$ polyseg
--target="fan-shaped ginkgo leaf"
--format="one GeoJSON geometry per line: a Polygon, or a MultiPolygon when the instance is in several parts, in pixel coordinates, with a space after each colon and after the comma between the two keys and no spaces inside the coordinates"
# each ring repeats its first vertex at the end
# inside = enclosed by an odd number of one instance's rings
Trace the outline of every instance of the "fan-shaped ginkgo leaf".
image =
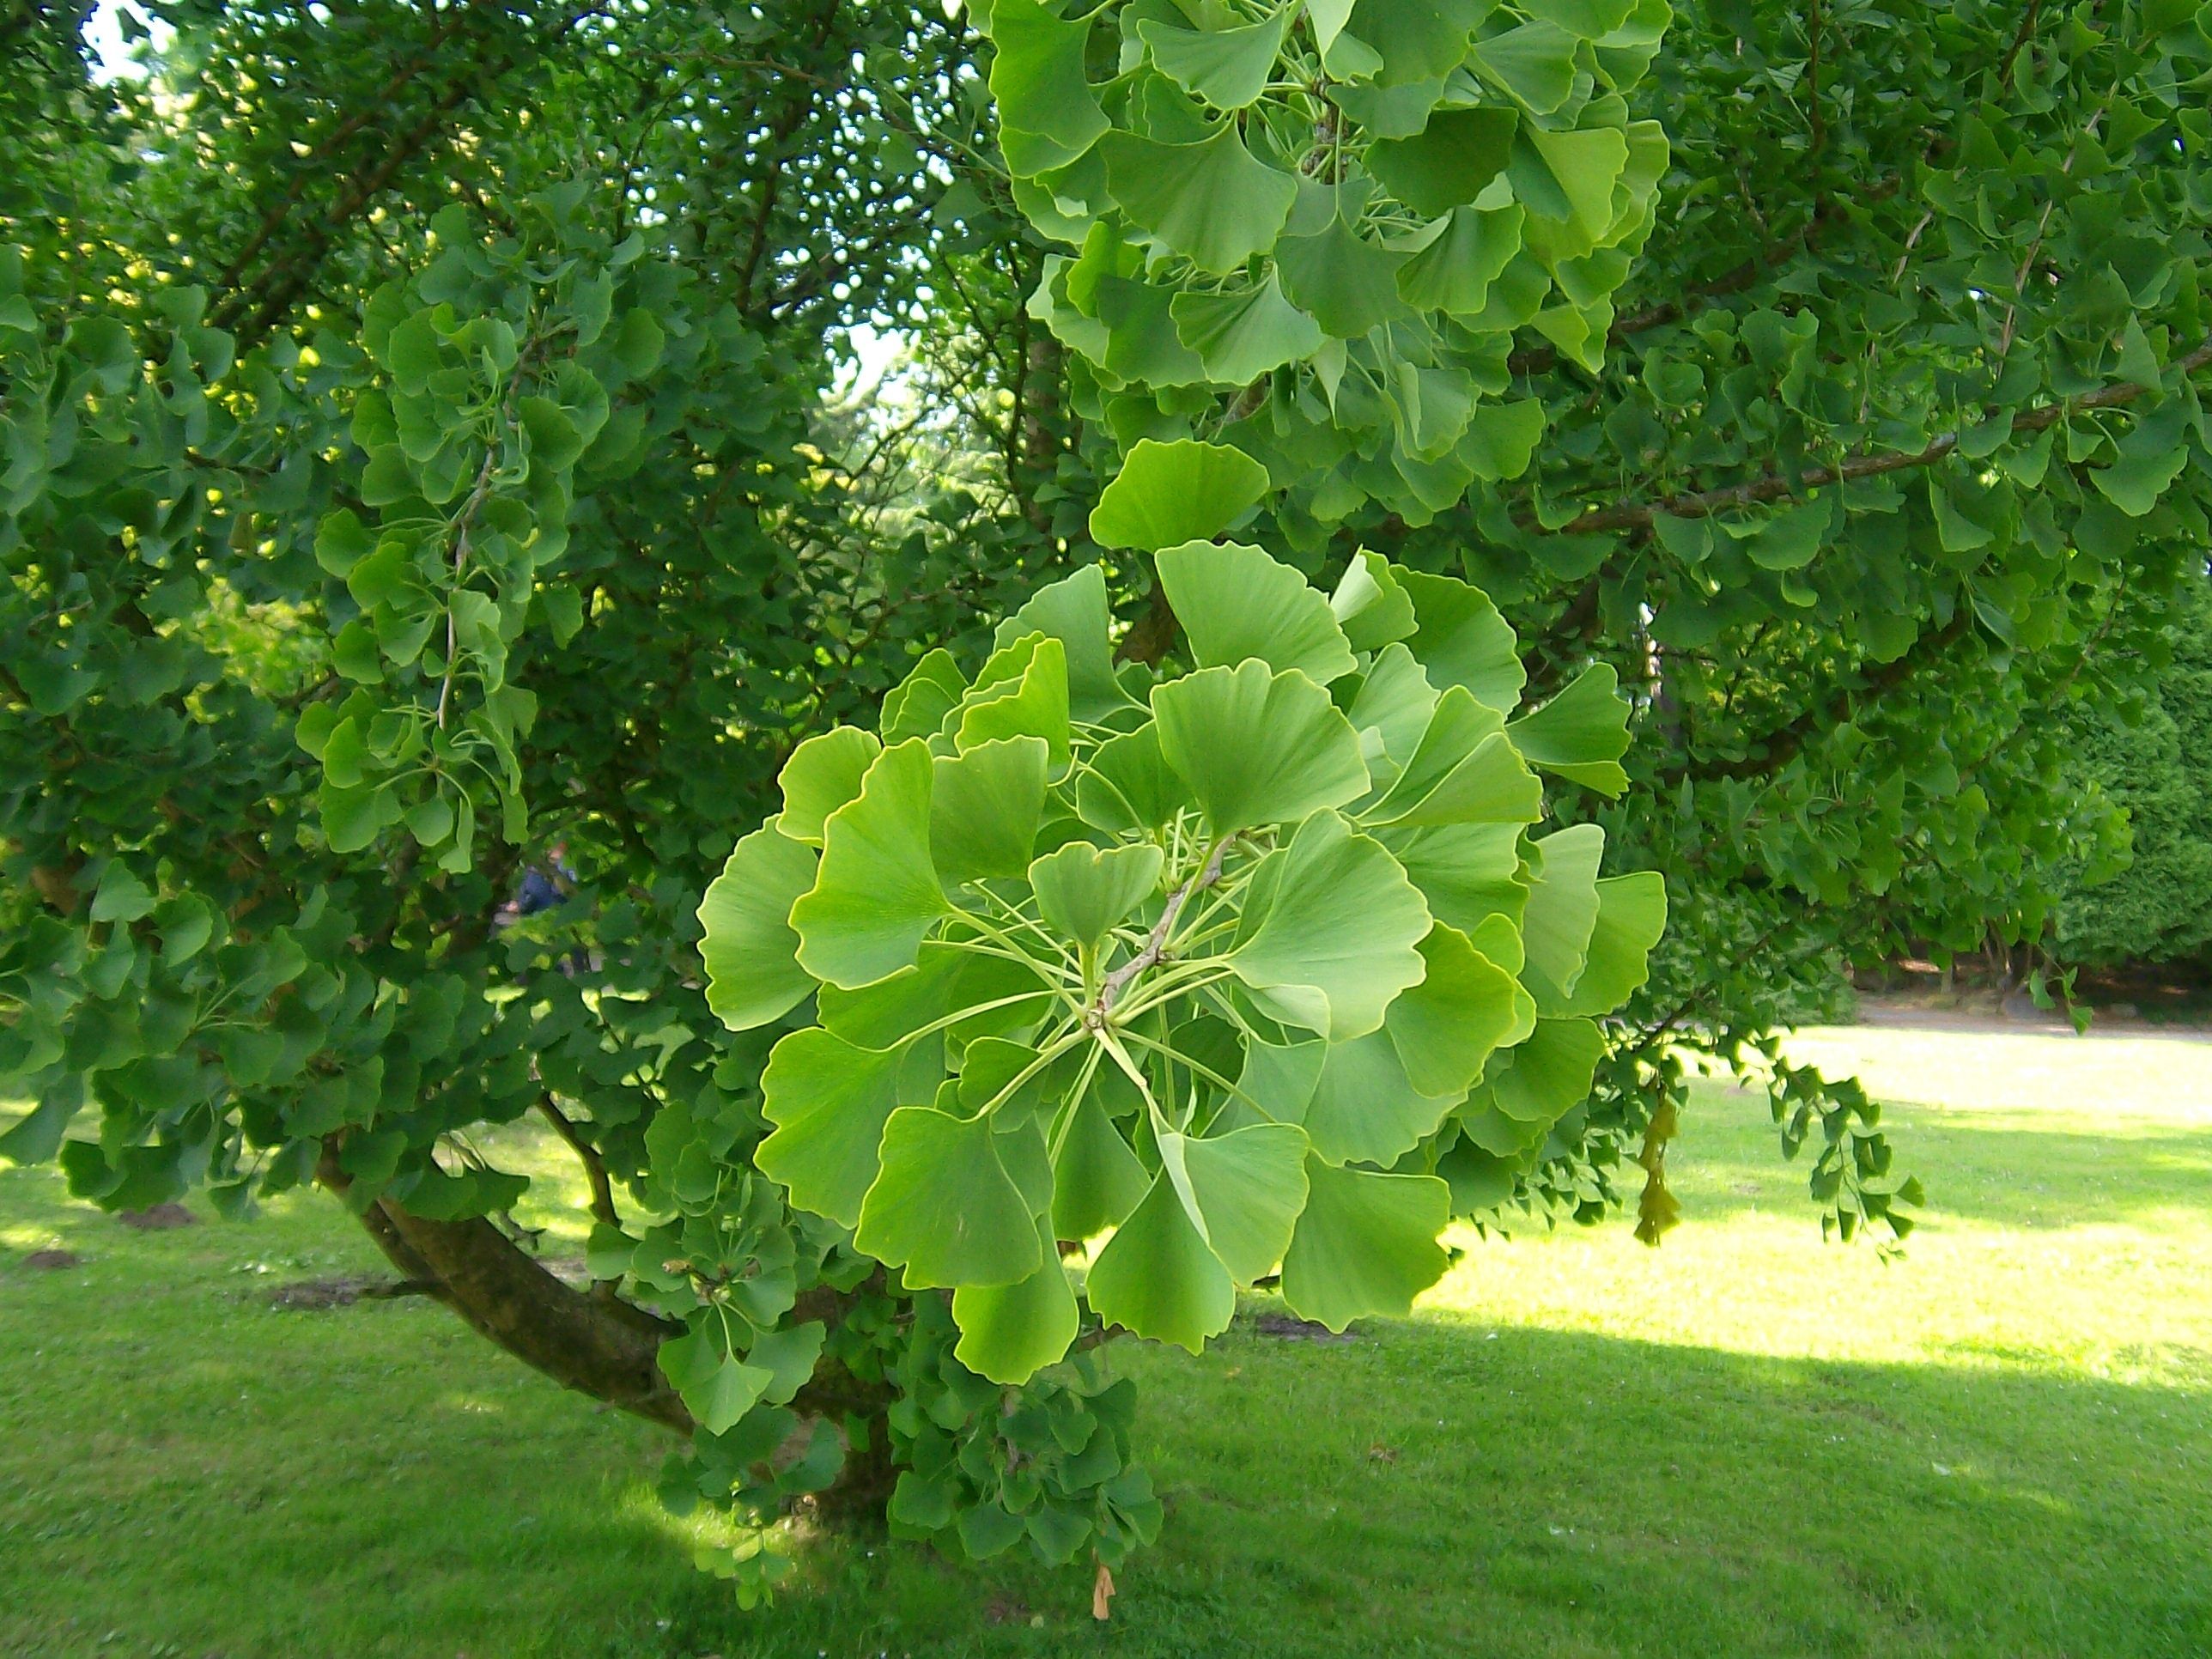
{"type": "Polygon", "coordinates": [[[1089,951],[1158,886],[1165,856],[1158,847],[1149,843],[1124,845],[1103,850],[1077,841],[1034,861],[1027,875],[1045,924],[1089,951]]]}
{"type": "Polygon", "coordinates": [[[1668,908],[1664,878],[1658,872],[1640,872],[1597,881],[1598,906],[1583,969],[1571,995],[1543,1009],[1547,1015],[1601,1015],[1616,1011],[1649,976],[1649,953],[1663,933],[1668,908]]]}
{"type": "Polygon", "coordinates": [[[1235,1311],[1236,1291],[1230,1273],[1200,1235],[1170,1178],[1163,1172],[1098,1255],[1086,1281],[1087,1301],[1100,1321],[1199,1352],[1207,1340],[1226,1328],[1235,1311]]]}
{"type": "Polygon", "coordinates": [[[1144,438],[1131,450],[1120,471],[1103,491],[1088,521],[1092,536],[1103,544],[1152,550],[1212,538],[1227,529],[1261,500],[1267,488],[1267,470],[1246,453],[1230,447],[1186,439],[1163,442],[1144,438]]]}
{"type": "Polygon", "coordinates": [[[1249,106],[1261,96],[1273,72],[1284,38],[1297,7],[1294,0],[1255,23],[1205,31],[1188,29],[1147,18],[1135,27],[1160,72],[1216,109],[1232,111],[1249,106]]]}
{"type": "Polygon", "coordinates": [[[858,795],[863,777],[884,746],[875,735],[853,726],[841,726],[802,741],[791,753],[779,776],[785,808],[779,819],[784,834],[791,839],[820,847],[826,817],[858,795]]]}
{"type": "Polygon", "coordinates": [[[1563,1001],[1572,993],[1586,961],[1598,910],[1597,877],[1605,840],[1602,827],[1584,823],[1563,830],[1533,843],[1536,867],[1522,921],[1526,957],[1522,975],[1541,1007],[1563,1001]]]}
{"type": "Polygon", "coordinates": [[[1233,120],[1223,120],[1211,137],[1194,143],[1170,143],[1122,132],[1109,134],[1098,145],[1105,159],[1109,189],[1130,219],[1204,270],[1219,276],[1237,270],[1253,256],[1274,247],[1297,192],[1293,176],[1253,156],[1233,120]]]}
{"type": "Polygon", "coordinates": [[[1437,1238],[1449,1220],[1449,1193],[1445,1182],[1432,1176],[1390,1174],[1331,1166],[1315,1158],[1308,1163],[1310,1188],[1307,1202],[1283,1264],[1282,1285],[1285,1300],[1299,1314],[1340,1332],[1355,1318],[1370,1315],[1403,1315],[1415,1297],[1441,1278],[1450,1260],[1437,1238]]]}
{"type": "Polygon", "coordinates": [[[1022,735],[977,744],[951,756],[934,756],[931,811],[932,860],[941,881],[955,885],[987,878],[1018,876],[1027,869],[1032,855],[1045,797],[1048,750],[1042,737],[1022,735]]]}
{"type": "Polygon", "coordinates": [[[1130,702],[1115,678],[1109,629],[1112,620],[1103,568],[1095,562],[1038,590],[994,631],[994,646],[1005,647],[1036,632],[1057,638],[1063,647],[1071,715],[1079,720],[1096,721],[1130,702]]]}
{"type": "Polygon", "coordinates": [[[1278,863],[1272,881],[1255,871],[1252,889],[1267,893],[1264,908],[1243,915],[1228,961],[1237,975],[1273,1016],[1340,1042],[1377,1029],[1393,998],[1421,978],[1426,967],[1417,946],[1431,928],[1431,916],[1419,894],[1382,844],[1358,832],[1337,812],[1322,810],[1304,820],[1287,844],[1267,856],[1278,863]]]}
{"type": "Polygon", "coordinates": [[[930,926],[951,911],[932,860],[930,841],[932,759],[926,742],[911,739],[884,750],[869,768],[858,796],[832,814],[825,827],[823,853],[815,885],[793,905],[790,921],[799,939],[799,961],[816,978],[848,988],[866,984],[912,964],[930,926]]]}
{"type": "Polygon", "coordinates": [[[860,1219],[862,1200],[878,1174],[878,1148],[884,1124],[904,1095],[927,1097],[943,1073],[922,1045],[882,1050],[863,1048],[817,1027],[788,1034],[775,1045],[762,1079],[763,1113],[775,1129],[759,1146],[755,1161],[762,1171],[789,1189],[793,1205],[850,1226],[860,1219]]]}
{"type": "Polygon", "coordinates": [[[1152,696],[1160,751],[1170,768],[1187,783],[1216,836],[1266,823],[1296,823],[1310,813],[1350,801],[1365,791],[1369,780],[1356,733],[1319,684],[1295,670],[1274,674],[1256,659],[1234,667],[1209,667],[1155,687],[1152,696]]]}
{"type": "Polygon", "coordinates": [[[1512,722],[1506,729],[1528,763],[1610,796],[1617,796],[1627,787],[1627,775],[1619,761],[1628,747],[1628,705],[1619,694],[1616,673],[1609,664],[1594,663],[1565,688],[1537,710],[1512,722]]]}
{"type": "Polygon", "coordinates": [[[1159,551],[1155,561],[1161,585],[1200,666],[1230,665],[1255,659],[1279,671],[1297,669],[1323,685],[1353,670],[1356,659],[1325,597],[1297,573],[1255,546],[1194,541],[1159,551]]]}
{"type": "Polygon", "coordinates": [[[779,834],[777,817],[770,817],[763,827],[742,839],[702,897],[697,914],[704,932],[699,947],[708,980],[707,999],[710,1010],[732,1030],[747,1030],[773,1021],[796,1006],[814,988],[814,981],[796,962],[799,939],[788,923],[792,906],[815,881],[817,857],[811,849],[779,834]]]}
{"type": "Polygon", "coordinates": [[[1038,1221],[1039,1266],[1026,1278],[1005,1286],[964,1285],[953,1291],[952,1316],[962,1334],[954,1351],[956,1358],[970,1370],[993,1382],[1011,1385],[1024,1382],[1039,1370],[1062,1358],[1079,1332],[1080,1310],[1046,1221],[1038,1221]]]}
{"type": "Polygon", "coordinates": [[[1517,702],[1527,676],[1517,655],[1515,635],[1489,599],[1478,589],[1453,578],[1400,569],[1396,577],[1412,599],[1419,625],[1408,645],[1439,690],[1454,684],[1463,686],[1479,702],[1507,715],[1517,702]]]}
{"type": "Polygon", "coordinates": [[[889,1115],[881,1137],[879,1172],[865,1196],[854,1242],[855,1249],[901,1269],[908,1287],[1012,1285],[1030,1276],[1041,1264],[1040,1237],[1029,1208],[1000,1159],[997,1132],[990,1115],[961,1118],[932,1107],[905,1106],[889,1115]]]}

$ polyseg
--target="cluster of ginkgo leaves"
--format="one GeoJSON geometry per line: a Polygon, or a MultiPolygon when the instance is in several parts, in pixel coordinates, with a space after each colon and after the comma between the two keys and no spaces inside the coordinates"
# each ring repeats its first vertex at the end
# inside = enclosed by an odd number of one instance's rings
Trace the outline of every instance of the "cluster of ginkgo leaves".
{"type": "Polygon", "coordinates": [[[1297,484],[1298,516],[1333,523],[1370,499],[1417,524],[1456,504],[1474,482],[1523,471],[1545,425],[1540,401],[1504,402],[1514,331],[1532,327],[1565,356],[1596,369],[1613,319],[1612,296],[1649,231],[1669,146],[1657,122],[1631,119],[1626,97],[1648,69],[1673,15],[1665,0],[1445,0],[1411,5],[1397,0],[1134,0],[1065,16],[1053,0],[994,0],[982,20],[996,52],[988,78],[1016,202],[1041,234],[1078,252],[1048,256],[1030,308],[1069,350],[1079,408],[1109,426],[1121,444],[1234,429],[1236,441],[1297,484]]]}
{"type": "Polygon", "coordinates": [[[885,700],[878,732],[842,726],[802,743],[782,770],[783,811],[740,842],[701,907],[711,1007],[737,1029],[803,1018],[774,1048],[762,1083],[768,1135],[755,1160],[801,1210],[836,1220],[910,1290],[950,1289],[962,1363],[994,1382],[1019,1382],[1065,1355],[1082,1328],[1079,1294],[1101,1323],[1197,1349],[1231,1322],[1237,1288],[1276,1276],[1291,1308],[1337,1330],[1362,1315],[1401,1312],[1448,1265],[1437,1237],[1452,1218],[1495,1206],[1589,1090],[1605,1015],[1641,982],[1665,916],[1657,873],[1600,878],[1603,831],[1586,823],[1544,833],[1543,770],[1609,793],[1625,787],[1626,706],[1605,666],[1516,718],[1524,680],[1511,631],[1479,590],[1363,555],[1329,594],[1258,548],[1198,539],[1158,551],[1158,572],[1188,642],[1188,672],[1113,665],[1103,575],[1096,565],[1040,591],[997,631],[997,648],[972,678],[934,651],[885,700]],[[1077,1242],[1103,1239],[1079,1279],[1077,1242]]]}

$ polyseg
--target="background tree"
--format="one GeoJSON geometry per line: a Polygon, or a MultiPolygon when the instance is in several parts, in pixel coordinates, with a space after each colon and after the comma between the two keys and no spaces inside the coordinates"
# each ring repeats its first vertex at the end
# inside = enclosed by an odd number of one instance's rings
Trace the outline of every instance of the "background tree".
{"type": "MultiPolygon", "coordinates": [[[[748,1174],[769,1037],[726,1032],[704,1005],[690,913],[799,741],[875,704],[934,645],[979,669],[995,621],[1066,570],[1097,564],[1129,658],[1191,660],[1143,536],[1092,535],[1092,507],[1138,443],[1208,439],[1266,468],[1244,530],[1334,589],[1363,544],[1409,571],[1474,579],[1520,634],[1537,702],[1601,663],[1632,692],[1638,736],[1622,799],[1555,791],[1547,828],[1595,822],[1630,863],[1668,872],[1671,935],[1578,1106],[1465,1195],[1487,1225],[1607,1212],[1636,1161],[1646,1237],[1672,1220],[1662,1172],[1686,1054],[1755,1063],[1792,991],[1836,957],[2043,930],[2065,870],[2117,824],[2067,779],[2061,708],[2114,701],[2145,672],[2177,575],[2203,546],[2207,15],[2194,4],[1725,7],[1674,20],[1660,3],[1115,9],[1091,27],[1008,0],[988,15],[844,5],[264,9],[177,1],[148,78],[101,78],[77,41],[83,9],[19,3],[6,17],[0,341],[8,923],[0,1063],[34,1104],[0,1150],[62,1161],[81,1194],[131,1208],[203,1183],[228,1207],[313,1178],[340,1194],[395,1260],[493,1339],[562,1380],[688,1431],[672,1321],[772,1266],[825,1345],[770,1367],[792,1413],[843,1426],[769,1462],[769,1429],[702,1434],[671,1490],[757,1506],[834,1479],[879,1498],[897,1413],[923,1412],[982,1466],[1054,1420],[1118,1475],[1127,1401],[1077,1377],[1011,1418],[956,1360],[933,1298],[878,1300],[869,1263],[748,1174]],[[469,1131],[540,1115],[577,1151],[603,1227],[588,1293],[544,1273],[496,1223],[517,1189],[469,1131]],[[911,332],[916,418],[883,419],[837,391],[844,329],[866,317],[911,332]],[[503,927],[516,878],[559,842],[578,879],[568,906],[503,927]]],[[[1846,1234],[1908,1195],[1863,1096],[1777,1066],[1784,1145],[1817,1137],[1814,1198],[1846,1234]]]]}

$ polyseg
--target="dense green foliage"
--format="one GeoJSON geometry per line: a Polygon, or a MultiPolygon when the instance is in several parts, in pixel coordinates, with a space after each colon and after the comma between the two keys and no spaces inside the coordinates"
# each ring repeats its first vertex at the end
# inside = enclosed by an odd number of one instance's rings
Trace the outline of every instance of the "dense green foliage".
{"type": "MultiPolygon", "coordinates": [[[[811,1],[534,10],[370,3],[296,9],[172,0],[145,77],[94,76],[69,6],[8,10],[0,117],[0,835],[6,838],[0,1076],[36,1103],[0,1154],[61,1160],[78,1194],[131,1209],[204,1182],[231,1210],[315,1177],[479,1328],[563,1379],[698,1435],[669,1488],[769,1516],[803,1491],[902,1467],[943,1474],[966,1547],[1082,1548],[1034,1473],[1053,1436],[1103,1557],[1149,1529],[1119,1404],[1077,1370],[1039,1376],[1014,1410],[963,1382],[902,1243],[752,1157],[775,1128],[769,1021],[896,969],[944,919],[915,866],[866,925],[726,1030],[702,984],[696,907],[811,740],[990,684],[969,755],[1054,683],[996,623],[1073,571],[1090,608],[1064,692],[1106,696],[1105,640],[1157,694],[1220,673],[1275,623],[1221,631],[1177,599],[1171,548],[1227,527],[1295,561],[1261,585],[1348,636],[1375,592],[1471,580],[1521,640],[1535,721],[1610,682],[1628,688],[1640,740],[1624,759],[1568,754],[1525,846],[1606,844],[1668,882],[1670,934],[1594,1060],[1589,1100],[1485,1170],[1493,1224],[1603,1216],[1640,1164],[1644,1237],[1673,1220],[1663,1166],[1691,1054],[1755,1060],[1792,986],[1838,954],[2043,933],[2066,874],[2118,830],[2067,779],[2064,705],[2113,702],[2142,671],[2212,491],[2202,406],[2212,13],[2191,3],[1723,7],[1671,19],[1658,1],[1115,4],[1080,22],[1029,0],[966,13],[811,1]],[[588,1173],[603,1294],[531,1278],[494,1224],[522,1189],[471,1133],[530,1111],[556,1127],[588,1173]],[[839,389],[844,329],[870,317],[912,332],[911,419],[839,389]],[[572,890],[541,915],[507,909],[526,871],[572,890]]],[[[1905,1183],[1863,1094],[1780,1067],[1774,1111],[1829,1226],[1910,1225],[1905,1183]]],[[[1401,762],[1383,737],[1358,789],[1267,815],[1285,851],[1401,762]]],[[[1396,636],[1375,630],[1360,674],[1289,672],[1364,692],[1396,636]]],[[[1543,870],[1516,838],[1491,912],[1543,870]]],[[[1332,745],[1310,729],[1280,758],[1310,769],[1332,745]]],[[[1176,772],[1217,835],[1230,805],[1176,772]]],[[[1435,1163],[1440,1117],[1398,1150],[1435,1163]]]]}
{"type": "Polygon", "coordinates": [[[2200,579],[2187,603],[2177,608],[2169,656],[2138,708],[2085,711],[2072,721],[2077,744],[2069,770],[2083,787],[2100,788],[2128,814],[2130,835],[2129,862],[2117,873],[2086,868],[2057,913],[2049,948],[2068,964],[2103,966],[2195,962],[2212,967],[2212,586],[2200,579]]]}

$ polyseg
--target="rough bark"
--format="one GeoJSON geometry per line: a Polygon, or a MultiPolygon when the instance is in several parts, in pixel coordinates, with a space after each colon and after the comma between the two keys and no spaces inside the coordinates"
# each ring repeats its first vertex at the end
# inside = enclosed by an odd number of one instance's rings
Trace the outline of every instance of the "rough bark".
{"type": "MultiPolygon", "coordinates": [[[[592,1297],[562,1281],[483,1217],[440,1222],[414,1215],[392,1200],[380,1199],[358,1213],[367,1231],[406,1279],[420,1281],[474,1329],[524,1363],[568,1387],[684,1434],[692,1431],[692,1419],[656,1364],[659,1346],[680,1328],[629,1302],[592,1297]]],[[[327,1149],[318,1172],[322,1185],[342,1195],[351,1183],[327,1149]]]]}
{"type": "MultiPolygon", "coordinates": [[[[448,1306],[471,1328],[514,1357],[568,1387],[688,1437],[694,1421],[656,1364],[659,1343],[682,1333],[680,1327],[627,1301],[576,1290],[555,1275],[486,1218],[436,1222],[412,1214],[392,1200],[380,1200],[356,1214],[370,1237],[408,1282],[448,1306]]],[[[791,1404],[802,1419],[793,1443],[803,1446],[816,1419],[828,1419],[845,1435],[848,1455],[836,1483],[816,1499],[820,1512],[849,1521],[880,1518],[896,1476],[884,1419],[896,1391],[884,1381],[856,1376],[840,1362],[826,1357],[791,1404]]],[[[836,1324],[851,1298],[824,1287],[804,1294],[793,1316],[836,1324]]],[[[319,1183],[342,1197],[351,1182],[328,1148],[317,1170],[319,1183]]]]}

